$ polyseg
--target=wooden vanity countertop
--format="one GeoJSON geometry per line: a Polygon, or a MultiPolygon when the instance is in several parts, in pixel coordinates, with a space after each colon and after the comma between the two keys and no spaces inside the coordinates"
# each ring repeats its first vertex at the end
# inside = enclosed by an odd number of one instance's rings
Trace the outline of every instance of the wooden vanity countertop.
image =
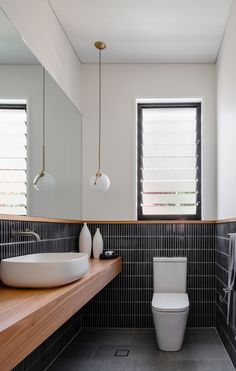
{"type": "Polygon", "coordinates": [[[58,288],[44,289],[23,289],[11,288],[4,286],[0,286],[0,367],[1,371],[10,370],[20,362],[53,333],[74,314],[80,309],[122,271],[122,262],[121,258],[111,260],[103,260],[91,259],[89,269],[85,276],[76,282],[58,288]]]}

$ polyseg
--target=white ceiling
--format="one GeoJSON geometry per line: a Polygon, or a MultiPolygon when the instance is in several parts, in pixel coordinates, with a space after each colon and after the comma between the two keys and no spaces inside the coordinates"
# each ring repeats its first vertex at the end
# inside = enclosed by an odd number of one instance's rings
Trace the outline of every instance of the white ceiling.
{"type": "Polygon", "coordinates": [[[83,63],[93,63],[98,61],[97,52],[93,45],[96,40],[106,41],[108,47],[103,55],[103,63],[211,63],[215,62],[231,6],[231,0],[98,0],[49,0],[52,7],[61,23],[80,59],[83,63]]]}
{"type": "Polygon", "coordinates": [[[0,8],[0,64],[38,64],[38,61],[23,41],[21,37],[7,17],[4,12],[0,8]]]}

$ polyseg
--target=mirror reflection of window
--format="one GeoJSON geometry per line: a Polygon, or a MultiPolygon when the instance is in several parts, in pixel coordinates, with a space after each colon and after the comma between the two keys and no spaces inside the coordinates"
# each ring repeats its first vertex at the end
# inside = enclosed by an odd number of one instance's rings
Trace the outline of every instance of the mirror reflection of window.
{"type": "Polygon", "coordinates": [[[35,175],[40,171],[42,164],[42,134],[43,116],[42,65],[27,46],[14,26],[1,9],[0,10],[0,104],[1,121],[0,126],[0,214],[8,214],[58,218],[81,219],[82,201],[82,115],[53,79],[47,71],[45,77],[45,115],[46,129],[45,133],[46,153],[46,171],[50,173],[56,181],[56,186],[53,192],[36,192],[33,182],[35,175]],[[7,104],[11,104],[7,113],[3,106],[7,104]],[[26,102],[27,104],[27,126],[23,124],[26,120],[26,102]],[[27,149],[26,146],[26,129],[27,131],[27,149]],[[13,105],[17,106],[14,110],[13,105]]]}
{"type": "Polygon", "coordinates": [[[0,100],[0,213],[4,214],[27,215],[27,125],[26,102],[25,100],[20,100],[8,101],[0,100]]]}

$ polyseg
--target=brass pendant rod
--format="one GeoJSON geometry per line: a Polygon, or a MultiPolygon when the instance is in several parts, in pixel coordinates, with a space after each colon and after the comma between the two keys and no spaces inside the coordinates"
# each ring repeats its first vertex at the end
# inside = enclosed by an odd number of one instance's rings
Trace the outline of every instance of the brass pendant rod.
{"type": "Polygon", "coordinates": [[[42,173],[46,172],[45,171],[45,69],[43,66],[43,134],[43,138],[42,155],[42,173]]]}
{"type": "Polygon", "coordinates": [[[39,174],[35,177],[34,181],[34,185],[36,185],[38,183],[39,179],[45,175],[45,68],[43,67],[42,86],[42,110],[43,116],[42,135],[42,169],[39,174]]]}
{"type": "Polygon", "coordinates": [[[99,129],[98,148],[98,170],[96,174],[95,185],[96,185],[100,176],[102,175],[101,170],[101,148],[102,134],[102,130],[101,126],[102,122],[102,65],[102,50],[106,48],[106,44],[105,43],[101,41],[97,41],[96,43],[95,41],[95,46],[99,51],[99,85],[98,92],[99,100],[98,104],[99,108],[99,129]]]}
{"type": "Polygon", "coordinates": [[[98,173],[102,172],[101,171],[101,122],[102,116],[101,112],[102,96],[101,78],[101,49],[99,49],[99,138],[98,155],[98,173]]]}

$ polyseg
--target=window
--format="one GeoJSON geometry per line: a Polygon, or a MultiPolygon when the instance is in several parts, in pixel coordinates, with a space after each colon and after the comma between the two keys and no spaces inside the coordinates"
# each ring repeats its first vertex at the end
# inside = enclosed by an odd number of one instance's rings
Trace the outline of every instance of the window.
{"type": "Polygon", "coordinates": [[[138,219],[201,219],[201,109],[201,103],[174,103],[146,104],[138,104],[138,162],[137,166],[138,172],[137,176],[138,184],[137,190],[138,198],[138,219]]]}
{"type": "Polygon", "coordinates": [[[27,140],[26,109],[26,104],[20,104],[2,103],[0,102],[0,213],[26,215],[27,213],[27,207],[26,190],[27,186],[26,182],[27,140]]]}

